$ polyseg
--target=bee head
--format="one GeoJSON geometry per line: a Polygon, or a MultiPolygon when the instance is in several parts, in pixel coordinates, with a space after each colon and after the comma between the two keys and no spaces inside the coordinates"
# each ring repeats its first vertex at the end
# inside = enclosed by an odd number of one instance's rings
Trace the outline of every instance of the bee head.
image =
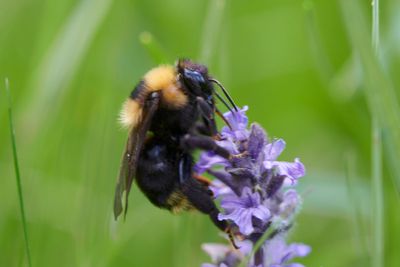
{"type": "Polygon", "coordinates": [[[201,64],[195,63],[188,59],[180,59],[177,63],[177,67],[179,78],[183,84],[188,93],[197,96],[201,96],[207,99],[212,95],[213,89],[212,85],[209,81],[208,71],[207,67],[201,64]]]}
{"type": "Polygon", "coordinates": [[[228,109],[228,110],[232,111],[232,107],[236,111],[238,111],[237,107],[233,100],[227,91],[221,83],[217,80],[213,78],[209,77],[207,67],[203,65],[195,63],[188,59],[180,59],[177,63],[178,78],[184,86],[184,88],[189,95],[200,96],[204,98],[211,106],[214,106],[214,94],[228,109]],[[231,106],[223,99],[221,95],[214,90],[213,83],[217,85],[221,90],[227,99],[231,106]]]}

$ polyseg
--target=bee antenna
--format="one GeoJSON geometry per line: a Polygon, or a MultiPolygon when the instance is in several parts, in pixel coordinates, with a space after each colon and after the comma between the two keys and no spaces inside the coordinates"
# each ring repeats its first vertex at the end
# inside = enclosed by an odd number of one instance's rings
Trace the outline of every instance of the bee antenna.
{"type": "Polygon", "coordinates": [[[231,113],[232,111],[232,109],[231,108],[222,96],[216,92],[214,92],[216,96],[227,108],[231,113]]]}
{"type": "Polygon", "coordinates": [[[227,97],[229,101],[232,105],[236,112],[238,112],[237,106],[236,105],[231,97],[227,91],[224,87],[218,80],[211,78],[210,77],[209,81],[214,83],[218,85],[223,92],[226,97],[227,97]]]}
{"type": "Polygon", "coordinates": [[[223,115],[221,111],[217,108],[215,106],[215,111],[218,116],[223,120],[228,127],[232,130],[232,127],[229,122],[223,115]]]}

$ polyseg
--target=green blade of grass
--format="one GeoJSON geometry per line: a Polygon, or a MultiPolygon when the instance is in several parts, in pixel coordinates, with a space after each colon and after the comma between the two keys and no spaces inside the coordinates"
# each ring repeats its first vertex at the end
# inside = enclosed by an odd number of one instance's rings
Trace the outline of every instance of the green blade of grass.
{"type": "Polygon", "coordinates": [[[383,220],[384,216],[383,211],[383,202],[382,159],[382,154],[381,131],[379,124],[375,116],[372,119],[372,178],[371,188],[373,200],[372,202],[373,206],[372,222],[373,235],[372,266],[375,267],[383,267],[383,251],[384,237],[383,220]]]}
{"type": "MultiPolygon", "coordinates": [[[[384,235],[383,230],[383,220],[384,216],[383,211],[383,192],[382,169],[382,141],[381,130],[378,118],[377,117],[376,110],[373,110],[372,127],[372,176],[373,180],[372,184],[373,208],[373,244],[374,244],[372,256],[372,267],[380,267],[384,266],[383,259],[384,235]]],[[[379,60],[379,46],[380,40],[379,35],[379,0],[374,0],[372,3],[372,46],[376,56],[379,60]]]]}
{"type": "Polygon", "coordinates": [[[28,238],[28,233],[25,212],[24,203],[23,198],[22,185],[19,168],[16,144],[15,131],[12,118],[12,105],[11,96],[9,88],[9,84],[8,79],[5,79],[5,86],[8,99],[8,114],[10,133],[11,143],[12,145],[13,157],[15,172],[17,185],[19,201],[23,230],[25,243],[25,248],[28,262],[28,266],[30,267],[32,266],[31,261],[30,250],[28,238]]]}
{"type": "Polygon", "coordinates": [[[379,0],[373,0],[372,5],[372,44],[375,54],[379,56],[379,51],[380,47],[379,46],[380,42],[379,19],[379,0]]]}
{"type": "Polygon", "coordinates": [[[270,227],[270,228],[268,231],[264,232],[262,236],[260,238],[256,243],[253,248],[250,254],[245,257],[241,262],[239,266],[239,267],[243,267],[248,266],[249,263],[252,258],[265,242],[268,238],[270,235],[272,231],[272,227],[270,227]]]}
{"type": "Polygon", "coordinates": [[[400,180],[400,172],[397,161],[400,155],[400,131],[398,126],[400,125],[400,111],[395,93],[391,83],[382,68],[379,55],[379,0],[374,0],[372,10],[372,47],[370,44],[367,30],[366,21],[362,12],[358,1],[348,1],[342,0],[341,3],[345,21],[353,47],[360,57],[364,73],[365,83],[365,93],[372,119],[371,128],[371,157],[372,167],[371,165],[372,178],[371,189],[373,198],[372,229],[373,233],[372,240],[371,266],[378,267],[383,266],[383,246],[384,242],[383,221],[383,190],[382,167],[382,131],[385,131],[387,135],[387,145],[386,150],[397,185],[397,190],[399,190],[400,180]]]}
{"type": "Polygon", "coordinates": [[[371,114],[375,114],[377,120],[381,129],[384,152],[387,157],[397,191],[400,191],[400,166],[397,161],[400,157],[400,110],[396,94],[392,85],[384,70],[375,54],[371,45],[368,29],[364,15],[361,10],[359,1],[355,0],[353,1],[341,0],[342,11],[350,40],[354,49],[358,54],[360,58],[364,74],[365,86],[365,94],[371,114]]]}
{"type": "Polygon", "coordinates": [[[199,61],[205,64],[210,64],[210,61],[213,57],[213,52],[216,50],[215,47],[217,45],[219,37],[221,33],[220,31],[226,3],[225,4],[225,0],[218,0],[214,1],[210,1],[206,17],[204,22],[202,38],[202,43],[201,50],[199,58],[199,61]]]}
{"type": "Polygon", "coordinates": [[[38,66],[32,73],[28,87],[31,95],[22,98],[27,102],[21,104],[26,114],[35,114],[37,120],[35,129],[39,129],[40,125],[53,116],[58,113],[57,109],[62,106],[56,101],[63,101],[63,97],[67,92],[68,87],[75,77],[101,26],[112,6],[112,0],[88,0],[84,1],[78,1],[73,10],[57,33],[56,37],[43,56],[38,66]],[[48,111],[51,106],[51,112],[48,111]]]}
{"type": "Polygon", "coordinates": [[[153,35],[149,32],[145,31],[146,32],[142,32],[139,36],[139,40],[142,45],[146,50],[149,56],[153,61],[154,63],[159,64],[164,64],[173,62],[173,60],[171,60],[171,56],[163,49],[161,45],[153,35]]]}
{"type": "Polygon", "coordinates": [[[365,238],[367,235],[365,224],[365,218],[363,218],[362,211],[360,204],[360,199],[359,195],[357,191],[358,181],[356,173],[356,163],[355,154],[350,150],[345,157],[345,172],[347,192],[348,198],[350,206],[350,210],[349,214],[353,222],[353,226],[350,230],[350,234],[353,236],[355,245],[356,252],[357,262],[361,262],[362,258],[369,254],[366,253],[367,241],[365,238]]]}
{"type": "Polygon", "coordinates": [[[314,60],[317,65],[317,70],[319,73],[322,81],[329,85],[331,78],[334,74],[333,68],[329,58],[328,57],[324,47],[321,41],[322,39],[315,20],[315,11],[314,4],[312,0],[303,0],[303,8],[305,15],[308,36],[311,49],[310,50],[312,54],[314,60]]]}
{"type": "Polygon", "coordinates": [[[270,239],[274,238],[278,234],[287,232],[291,227],[291,225],[288,225],[283,228],[279,229],[275,226],[277,225],[272,224],[267,231],[264,232],[254,245],[250,254],[245,257],[241,262],[239,266],[239,267],[243,267],[248,266],[248,265],[250,261],[262,247],[266,242],[269,238],[270,239]]]}
{"type": "Polygon", "coordinates": [[[352,54],[343,65],[340,70],[334,71],[333,65],[323,44],[322,39],[316,18],[316,12],[313,0],[303,0],[303,8],[305,16],[306,26],[309,42],[311,55],[316,65],[316,70],[318,71],[321,81],[325,83],[331,95],[334,99],[342,102],[350,99],[359,87],[360,81],[360,68],[357,58],[352,54]]]}

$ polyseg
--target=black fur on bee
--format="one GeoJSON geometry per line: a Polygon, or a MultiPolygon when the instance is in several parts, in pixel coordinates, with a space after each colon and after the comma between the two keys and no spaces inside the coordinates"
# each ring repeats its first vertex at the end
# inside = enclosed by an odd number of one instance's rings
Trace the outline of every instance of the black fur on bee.
{"type": "MultiPolygon", "coordinates": [[[[212,83],[219,82],[209,77],[207,68],[203,65],[195,63],[189,60],[184,59],[178,61],[176,66],[163,65],[148,71],[132,92],[123,107],[120,118],[122,124],[129,129],[128,139],[123,156],[114,199],[114,212],[115,220],[123,212],[127,212],[128,196],[133,180],[136,180],[137,185],[146,196],[155,206],[169,210],[174,213],[190,210],[197,210],[208,215],[216,226],[224,231],[229,231],[229,224],[225,221],[218,220],[219,211],[213,200],[212,194],[207,185],[197,179],[193,171],[193,151],[197,149],[212,151],[221,156],[227,158],[231,157],[229,152],[215,143],[218,133],[215,121],[215,114],[221,114],[215,104],[216,93],[212,83]],[[123,205],[123,195],[125,204],[123,205]]],[[[232,100],[228,97],[234,108],[237,109],[232,100]]]]}

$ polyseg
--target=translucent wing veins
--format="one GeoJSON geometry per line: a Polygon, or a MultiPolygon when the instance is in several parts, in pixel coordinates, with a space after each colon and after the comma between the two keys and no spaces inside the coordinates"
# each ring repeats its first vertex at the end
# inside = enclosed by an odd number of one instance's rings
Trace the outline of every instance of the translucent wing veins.
{"type": "Polygon", "coordinates": [[[124,215],[126,215],[128,204],[128,198],[131,186],[136,173],[137,162],[145,140],[146,134],[150,128],[151,122],[155,112],[158,108],[160,97],[159,92],[153,92],[146,101],[144,106],[142,116],[137,126],[132,129],[129,134],[124,153],[123,153],[121,165],[115,192],[114,203],[114,217],[116,221],[118,217],[124,210],[124,215]],[[122,198],[125,191],[125,205],[123,208],[122,198]]]}

